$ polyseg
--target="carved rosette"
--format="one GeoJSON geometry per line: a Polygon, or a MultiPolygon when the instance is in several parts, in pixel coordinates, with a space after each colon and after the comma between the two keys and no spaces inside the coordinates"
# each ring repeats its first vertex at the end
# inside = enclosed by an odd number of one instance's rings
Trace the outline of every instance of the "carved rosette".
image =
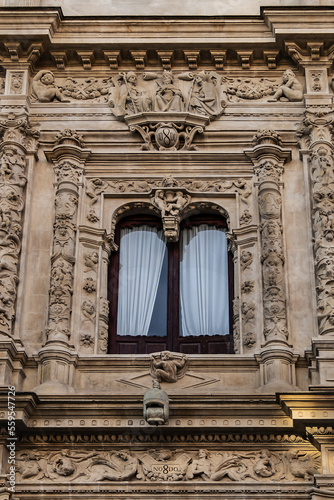
{"type": "Polygon", "coordinates": [[[17,117],[13,113],[0,122],[0,133],[2,137],[0,145],[0,330],[1,336],[13,336],[13,322],[15,315],[15,305],[17,293],[19,256],[21,248],[22,228],[22,216],[25,204],[26,168],[27,164],[26,155],[31,148],[35,151],[37,144],[36,140],[39,134],[36,130],[31,128],[26,117],[17,117]]]}
{"type": "Polygon", "coordinates": [[[323,111],[316,113],[307,112],[304,122],[304,126],[301,130],[301,142],[309,148],[310,162],[310,173],[312,193],[312,215],[314,242],[314,251],[317,297],[317,312],[319,332],[321,336],[334,334],[334,204],[334,150],[332,142],[333,138],[334,114],[329,109],[327,113],[323,111]]]}
{"type": "Polygon", "coordinates": [[[280,189],[280,185],[284,161],[289,158],[289,153],[278,145],[280,141],[279,135],[272,131],[264,130],[258,132],[255,137],[257,144],[253,150],[247,152],[254,164],[254,171],[258,180],[258,201],[260,222],[263,295],[264,321],[264,336],[267,344],[271,343],[287,345],[288,339],[286,308],[286,298],[284,272],[283,238],[282,229],[282,203],[280,189]]]}

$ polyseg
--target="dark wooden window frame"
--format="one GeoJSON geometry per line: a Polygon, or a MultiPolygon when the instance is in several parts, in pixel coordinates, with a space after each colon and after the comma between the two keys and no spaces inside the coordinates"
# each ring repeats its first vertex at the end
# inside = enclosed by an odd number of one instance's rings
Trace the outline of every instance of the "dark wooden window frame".
{"type": "MultiPolygon", "coordinates": [[[[180,276],[180,249],[179,242],[167,244],[168,256],[168,284],[167,307],[167,336],[135,336],[127,335],[117,336],[118,285],[119,261],[120,251],[114,253],[111,258],[108,285],[108,295],[110,303],[109,336],[109,353],[126,354],[146,354],[164,350],[168,350],[190,354],[228,354],[233,353],[233,323],[234,273],[233,257],[229,250],[228,255],[228,277],[229,299],[229,319],[230,335],[195,336],[179,337],[180,305],[180,294],[179,290],[180,276]]],[[[142,214],[124,218],[116,226],[115,242],[120,245],[120,229],[127,227],[134,227],[144,225],[150,225],[158,228],[162,228],[161,218],[142,214]]],[[[204,224],[226,228],[226,220],[207,214],[201,214],[189,218],[181,223],[181,230],[186,227],[190,228],[204,224]]]]}

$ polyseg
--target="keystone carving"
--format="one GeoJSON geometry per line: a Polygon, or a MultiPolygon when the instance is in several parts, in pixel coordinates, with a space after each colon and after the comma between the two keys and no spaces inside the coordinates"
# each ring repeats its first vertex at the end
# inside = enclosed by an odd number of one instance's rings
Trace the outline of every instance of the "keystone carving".
{"type": "Polygon", "coordinates": [[[185,207],[190,203],[191,197],[185,193],[185,189],[179,190],[171,190],[166,188],[156,190],[154,195],[151,198],[151,202],[161,213],[163,224],[164,233],[167,241],[178,241],[179,235],[179,224],[181,215],[185,207]]]}
{"type": "Polygon", "coordinates": [[[164,351],[157,354],[151,354],[151,376],[159,382],[166,382],[173,383],[184,376],[188,368],[188,360],[186,355],[177,353],[172,353],[168,351],[164,351]]]}

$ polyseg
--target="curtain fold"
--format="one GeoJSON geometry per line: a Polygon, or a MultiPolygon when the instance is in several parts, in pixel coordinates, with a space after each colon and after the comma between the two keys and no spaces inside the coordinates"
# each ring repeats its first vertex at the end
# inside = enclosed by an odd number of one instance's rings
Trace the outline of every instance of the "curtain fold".
{"type": "Polygon", "coordinates": [[[125,228],[121,230],[119,279],[118,302],[117,331],[117,335],[121,335],[146,336],[148,333],[159,283],[166,248],[163,233],[156,228],[146,225],[133,228],[125,228]]]}
{"type": "Polygon", "coordinates": [[[223,230],[204,224],[190,228],[184,228],[181,234],[180,278],[181,336],[213,335],[218,334],[222,335],[229,334],[229,328],[228,277],[227,239],[223,230]]]}

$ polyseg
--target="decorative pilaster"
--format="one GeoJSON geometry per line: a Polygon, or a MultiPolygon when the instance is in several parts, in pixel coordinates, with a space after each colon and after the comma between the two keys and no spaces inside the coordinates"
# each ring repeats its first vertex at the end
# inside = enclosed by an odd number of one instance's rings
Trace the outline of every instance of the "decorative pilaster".
{"type": "Polygon", "coordinates": [[[1,138],[0,145],[0,387],[14,382],[16,378],[13,374],[13,369],[20,373],[22,359],[17,363],[13,360],[23,357],[18,352],[22,345],[17,333],[14,329],[14,320],[16,316],[17,300],[17,292],[19,280],[19,262],[22,243],[23,225],[23,214],[25,206],[25,195],[27,180],[27,171],[29,159],[33,157],[37,149],[37,139],[40,133],[30,126],[26,115],[17,116],[12,113],[0,121],[0,134],[1,138]]]}
{"type": "MultiPolygon", "coordinates": [[[[67,129],[57,136],[57,144],[52,151],[47,151],[46,156],[54,165],[56,191],[55,196],[55,216],[53,228],[53,247],[51,261],[51,277],[49,295],[49,301],[48,322],[46,330],[46,344],[39,354],[42,364],[42,384],[53,382],[71,386],[72,376],[76,358],[71,337],[71,320],[73,287],[77,239],[78,207],[79,195],[82,188],[85,161],[89,155],[89,151],[82,149],[82,138],[74,131],[67,129]]],[[[38,388],[38,392],[43,392],[43,385],[38,388]]]]}
{"type": "Polygon", "coordinates": [[[311,196],[311,210],[315,273],[317,320],[317,336],[312,342],[313,355],[308,356],[315,363],[310,369],[313,387],[334,387],[333,374],[334,330],[334,183],[334,148],[333,144],[334,116],[332,109],[315,107],[307,109],[302,126],[298,132],[301,149],[301,154],[305,160],[311,196]]]}
{"type": "Polygon", "coordinates": [[[291,160],[291,151],[282,148],[280,136],[275,132],[268,130],[261,130],[255,136],[256,146],[251,150],[244,151],[252,160],[254,167],[254,172],[258,181],[258,202],[261,239],[261,255],[262,271],[264,338],[263,348],[258,360],[262,368],[262,381],[268,391],[270,387],[294,384],[294,368],[292,364],[294,357],[290,349],[287,323],[283,241],[282,210],[282,201],[280,188],[284,162],[291,160]]]}

